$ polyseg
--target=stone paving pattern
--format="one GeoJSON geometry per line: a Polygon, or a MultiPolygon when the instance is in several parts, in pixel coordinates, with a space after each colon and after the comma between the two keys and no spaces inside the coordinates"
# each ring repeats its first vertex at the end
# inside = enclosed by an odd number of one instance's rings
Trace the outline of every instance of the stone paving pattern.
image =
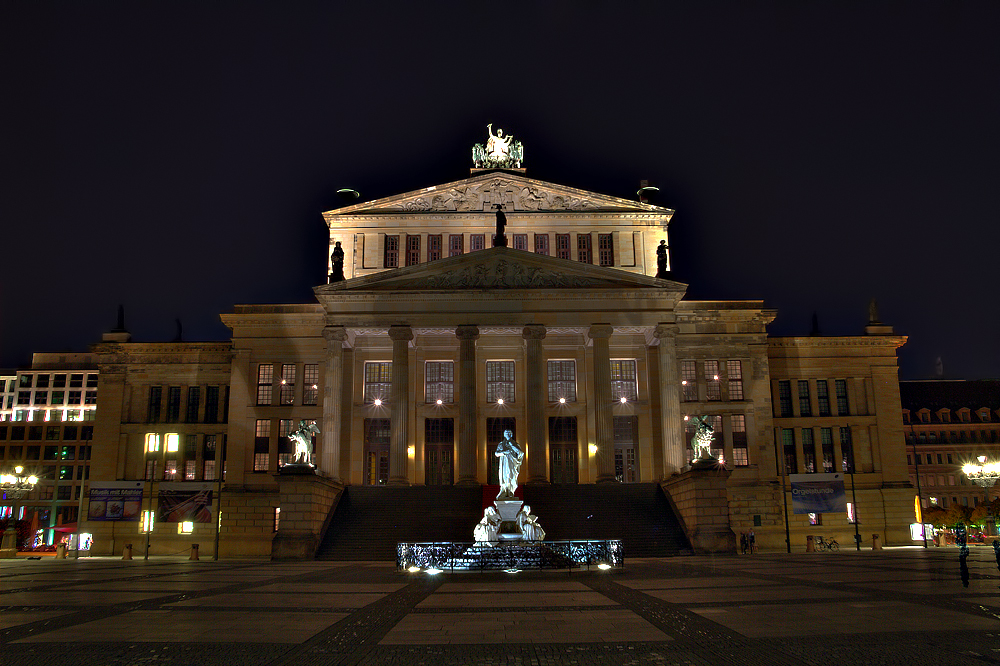
{"type": "Polygon", "coordinates": [[[0,560],[0,663],[27,666],[65,662],[101,666],[390,664],[432,666],[513,664],[526,666],[577,665],[852,664],[901,665],[1000,664],[1000,576],[991,548],[974,548],[969,559],[970,579],[967,589],[960,580],[957,549],[904,548],[816,554],[769,554],[630,559],[622,571],[409,574],[381,562],[333,562],[191,561],[163,558],[127,561],[105,558],[0,560]]]}

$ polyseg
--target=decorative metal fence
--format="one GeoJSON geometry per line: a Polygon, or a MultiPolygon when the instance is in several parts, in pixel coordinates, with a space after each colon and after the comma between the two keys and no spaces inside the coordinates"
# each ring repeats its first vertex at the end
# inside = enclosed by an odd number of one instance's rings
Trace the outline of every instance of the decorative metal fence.
{"type": "Polygon", "coordinates": [[[456,571],[560,569],[621,568],[624,564],[624,550],[621,540],[576,540],[572,541],[510,541],[461,543],[457,542],[397,543],[397,569],[402,570],[425,570],[456,571]]]}

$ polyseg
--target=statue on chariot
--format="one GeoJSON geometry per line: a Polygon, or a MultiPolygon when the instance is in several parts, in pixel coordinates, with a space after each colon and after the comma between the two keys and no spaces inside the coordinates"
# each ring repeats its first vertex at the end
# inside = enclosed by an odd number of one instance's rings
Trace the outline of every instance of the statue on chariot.
{"type": "Polygon", "coordinates": [[[476,168],[520,168],[524,158],[523,144],[519,141],[513,141],[513,135],[504,136],[503,130],[499,128],[494,135],[491,122],[487,127],[489,137],[485,145],[481,144],[474,144],[472,151],[472,158],[476,168]]]}

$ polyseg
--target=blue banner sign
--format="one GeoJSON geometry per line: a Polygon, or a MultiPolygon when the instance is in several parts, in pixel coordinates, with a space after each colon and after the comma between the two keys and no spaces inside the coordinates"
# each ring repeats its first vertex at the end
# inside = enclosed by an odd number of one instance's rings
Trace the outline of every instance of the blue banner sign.
{"type": "Polygon", "coordinates": [[[792,504],[794,514],[846,513],[846,497],[844,483],[844,475],[840,473],[824,473],[822,474],[792,474],[788,476],[791,482],[792,504]]]}

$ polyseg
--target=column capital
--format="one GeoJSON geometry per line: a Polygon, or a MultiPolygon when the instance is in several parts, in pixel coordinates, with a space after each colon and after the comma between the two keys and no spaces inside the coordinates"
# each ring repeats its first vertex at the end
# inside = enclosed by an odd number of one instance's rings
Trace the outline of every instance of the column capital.
{"type": "Polygon", "coordinates": [[[666,324],[660,323],[653,330],[653,336],[659,339],[672,338],[676,336],[679,332],[679,327],[672,324],[666,324]]]}
{"type": "Polygon", "coordinates": [[[592,339],[605,339],[610,338],[614,331],[614,327],[609,324],[594,324],[589,327],[588,336],[592,339]]]}
{"type": "Polygon", "coordinates": [[[540,340],[546,338],[546,329],[544,325],[538,324],[530,324],[523,327],[522,336],[525,339],[533,339],[540,340]]]}
{"type": "Polygon", "coordinates": [[[411,327],[407,325],[394,325],[389,327],[388,334],[391,339],[395,341],[411,341],[414,337],[411,327]]]}
{"type": "Polygon", "coordinates": [[[329,342],[340,341],[338,342],[343,342],[347,340],[347,334],[346,329],[342,326],[326,326],[322,332],[323,338],[329,342]]]}
{"type": "Polygon", "coordinates": [[[480,331],[477,325],[461,325],[456,328],[455,334],[457,338],[461,340],[477,340],[480,335],[480,331]]]}

